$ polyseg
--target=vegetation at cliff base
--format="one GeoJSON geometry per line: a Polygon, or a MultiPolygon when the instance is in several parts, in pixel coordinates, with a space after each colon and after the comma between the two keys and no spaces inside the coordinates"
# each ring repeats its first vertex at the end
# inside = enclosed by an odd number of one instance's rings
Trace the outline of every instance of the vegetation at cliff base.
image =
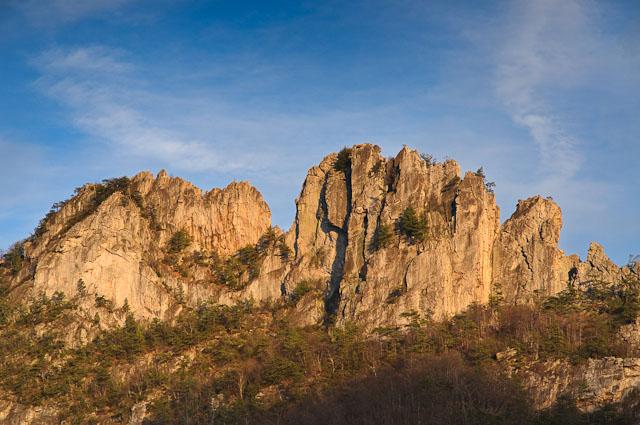
{"type": "MultiPolygon", "coordinates": [[[[148,401],[146,424],[323,424],[415,424],[544,424],[631,423],[633,408],[616,408],[585,414],[579,412],[569,397],[551,409],[537,412],[519,383],[506,375],[497,353],[514,352],[512,360],[523,364],[558,359],[580,364],[590,358],[638,355],[619,338],[618,328],[638,318],[638,282],[625,281],[612,285],[596,284],[573,288],[532,305],[510,305],[499,299],[487,306],[476,305],[447,321],[437,322],[415,312],[406,312],[406,326],[376,329],[372,334],[350,323],[343,327],[297,327],[289,321],[296,302],[319,286],[317,282],[303,281],[293,287],[287,301],[257,306],[246,302],[229,307],[203,302],[195,308],[185,306],[174,322],[140,322],[126,309],[110,307],[123,324],[113,330],[100,330],[99,320],[78,321],[78,306],[86,289],[69,299],[59,292],[50,297],[41,294],[23,306],[7,302],[6,280],[2,280],[0,307],[0,392],[25,405],[55,406],[60,421],[101,424],[126,423],[135,402],[148,401]],[[78,324],[91,331],[92,339],[84,346],[70,346],[68,336],[79,331],[78,324]]],[[[263,246],[274,246],[267,236],[263,246]]]]}

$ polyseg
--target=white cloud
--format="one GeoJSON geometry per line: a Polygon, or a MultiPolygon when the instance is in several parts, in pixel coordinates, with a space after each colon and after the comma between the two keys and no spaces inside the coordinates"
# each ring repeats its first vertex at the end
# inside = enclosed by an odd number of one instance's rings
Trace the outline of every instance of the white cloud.
{"type": "MultiPolygon", "coordinates": [[[[178,88],[165,86],[166,82],[155,67],[153,76],[148,76],[151,65],[130,63],[123,59],[130,56],[126,51],[114,50],[101,45],[71,49],[54,48],[42,54],[32,62],[41,72],[41,76],[35,83],[35,87],[51,98],[65,106],[71,123],[94,143],[99,141],[112,150],[140,160],[143,167],[165,167],[178,172],[234,172],[234,175],[261,172],[260,178],[282,179],[283,173],[294,171],[299,174],[299,181],[286,183],[298,187],[308,166],[333,149],[343,145],[361,142],[365,137],[374,135],[381,139],[392,114],[398,114],[397,105],[368,106],[356,111],[336,108],[311,112],[278,111],[277,107],[246,101],[263,82],[261,75],[252,75],[250,88],[245,79],[218,87],[201,87],[196,80],[178,88]],[[362,129],[372,126],[383,129],[363,134],[362,129]],[[303,165],[296,160],[302,157],[308,162],[303,165]],[[283,171],[283,162],[290,168],[283,171]]],[[[252,62],[247,62],[244,67],[251,70],[252,62]]],[[[172,72],[168,82],[176,83],[172,72]]],[[[264,74],[271,75],[268,68],[264,74]]]]}
{"type": "MultiPolygon", "coordinates": [[[[514,158],[511,172],[516,180],[526,176],[524,186],[506,181],[497,183],[509,193],[540,193],[553,196],[563,209],[566,226],[563,235],[563,245],[570,252],[583,252],[590,240],[599,240],[609,247],[618,261],[626,254],[624,244],[633,241],[633,228],[629,200],[636,189],[624,180],[638,174],[628,169],[628,158],[618,157],[621,147],[633,142],[629,136],[638,130],[635,124],[625,122],[625,116],[633,117],[640,81],[640,57],[637,53],[637,33],[624,22],[633,22],[628,9],[617,4],[587,0],[518,0],[480,42],[495,62],[494,87],[502,107],[514,123],[528,131],[539,152],[539,166],[531,173],[531,158],[514,158]],[[617,174],[605,169],[617,162],[621,168],[617,174]],[[613,120],[614,111],[622,116],[613,120]],[[605,151],[606,155],[594,154],[605,151]]],[[[627,146],[627,151],[634,152],[635,146],[627,146]]]]}
{"type": "Polygon", "coordinates": [[[497,62],[496,87],[498,95],[515,123],[528,129],[541,154],[541,170],[543,174],[571,178],[578,172],[583,160],[579,147],[580,142],[567,132],[561,116],[554,110],[548,91],[567,89],[580,81],[593,64],[592,53],[602,45],[595,36],[593,18],[589,13],[589,3],[577,0],[567,0],[560,2],[550,0],[520,1],[507,18],[509,22],[500,34],[504,41],[496,55],[497,62]]]}
{"type": "Polygon", "coordinates": [[[136,0],[48,0],[44,1],[40,0],[23,0],[18,3],[18,7],[31,23],[37,26],[49,26],[73,22],[99,14],[103,13],[112,12],[136,0]]]}
{"type": "Polygon", "coordinates": [[[68,108],[71,121],[75,127],[95,139],[108,144],[130,155],[159,161],[179,169],[194,171],[216,170],[225,171],[251,166],[253,160],[242,154],[221,155],[211,137],[194,131],[181,131],[181,123],[185,118],[185,111],[178,108],[182,101],[178,96],[162,94],[149,88],[150,84],[140,74],[133,65],[123,60],[124,52],[100,46],[92,46],[68,50],[52,49],[39,56],[33,63],[42,71],[42,76],[36,83],[36,87],[68,108]],[[167,120],[165,110],[176,108],[175,113],[170,115],[171,122],[167,120]]]}
{"type": "Polygon", "coordinates": [[[43,54],[35,61],[38,66],[50,72],[95,72],[111,74],[116,73],[123,73],[132,70],[132,66],[121,58],[126,55],[124,51],[113,49],[109,49],[103,46],[90,46],[67,50],[56,48],[47,51],[43,54]]]}

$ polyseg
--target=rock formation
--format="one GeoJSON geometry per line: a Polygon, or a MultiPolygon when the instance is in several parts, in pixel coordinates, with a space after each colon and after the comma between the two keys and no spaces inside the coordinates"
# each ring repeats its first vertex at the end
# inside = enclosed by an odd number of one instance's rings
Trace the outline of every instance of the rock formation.
{"type": "MultiPolygon", "coordinates": [[[[444,319],[462,311],[474,303],[486,303],[497,296],[509,303],[525,303],[560,292],[569,285],[587,285],[594,281],[613,282],[640,275],[640,265],[620,268],[612,262],[599,244],[592,243],[585,262],[575,255],[565,256],[558,246],[562,224],[561,208],[549,198],[535,197],[519,201],[515,213],[502,224],[491,186],[486,183],[481,172],[463,174],[455,160],[438,163],[405,146],[394,158],[384,158],[378,146],[363,144],[329,155],[309,170],[296,203],[295,221],[287,233],[271,226],[269,208],[257,190],[244,181],[205,193],[190,183],[161,171],[156,177],[146,171],[135,176],[85,185],[69,200],[55,206],[30,239],[20,245],[21,266],[11,271],[8,295],[18,301],[45,294],[50,297],[60,292],[77,301],[84,316],[68,329],[69,341],[78,345],[88,340],[100,314],[102,328],[120,325],[129,311],[138,319],[173,319],[185,305],[193,307],[203,301],[226,304],[249,300],[257,302],[284,301],[296,306],[288,318],[300,326],[334,323],[339,326],[354,322],[367,330],[404,325],[418,318],[444,319]],[[174,238],[181,233],[183,241],[174,248],[174,238]]],[[[591,361],[577,370],[560,361],[514,371],[528,382],[539,408],[548,406],[558,395],[572,389],[584,410],[621,400],[630,389],[640,386],[639,360],[610,358],[591,361]]],[[[52,412],[24,408],[11,402],[0,402],[0,423],[46,423],[52,412]]],[[[624,339],[638,345],[638,324],[623,327],[624,339]]],[[[131,423],[140,423],[145,414],[145,403],[136,405],[131,423]]]]}
{"type": "Polygon", "coordinates": [[[340,323],[355,321],[370,329],[380,326],[404,324],[418,316],[439,319],[458,313],[473,303],[487,303],[492,295],[500,294],[507,302],[522,303],[557,293],[569,284],[596,280],[613,281],[632,272],[627,268],[621,269],[611,262],[596,243],[591,246],[587,260],[582,263],[577,255],[565,256],[558,246],[562,223],[561,210],[552,200],[537,196],[519,202],[515,213],[502,224],[492,191],[486,185],[483,176],[468,172],[462,177],[458,164],[453,160],[437,163],[423,159],[418,152],[405,147],[395,158],[382,158],[379,147],[365,144],[348,149],[350,161],[339,170],[335,166],[338,156],[331,154],[309,171],[297,203],[296,220],[286,239],[295,247],[295,262],[282,271],[280,279],[290,291],[302,279],[319,279],[327,285],[326,298],[327,310],[340,323]],[[426,237],[420,241],[409,240],[397,229],[399,218],[407,208],[413,208],[426,224],[426,237]],[[392,229],[383,246],[377,246],[376,235],[381,229],[392,229]]]}
{"type": "Polygon", "coordinates": [[[331,155],[309,171],[297,204],[296,221],[294,225],[296,262],[285,279],[290,288],[297,280],[308,278],[323,278],[328,284],[327,305],[330,313],[335,313],[338,322],[357,321],[371,328],[401,322],[405,313],[415,313],[439,318],[460,311],[473,302],[486,302],[489,298],[491,283],[491,257],[493,244],[499,230],[499,212],[492,194],[487,191],[481,177],[468,172],[461,180],[459,166],[453,161],[436,164],[427,163],[417,152],[405,147],[394,159],[381,157],[379,146],[357,145],[350,149],[350,163],[343,169],[334,168],[336,157],[331,155]],[[413,208],[425,221],[427,230],[423,241],[409,241],[395,230],[397,221],[407,208],[413,208]],[[376,246],[376,232],[382,228],[391,229],[392,234],[384,246],[376,246]]]}
{"type": "Polygon", "coordinates": [[[297,201],[295,221],[286,234],[276,229],[272,234],[292,255],[286,258],[274,246],[260,253],[258,272],[242,274],[236,287],[224,286],[211,272],[211,258],[228,259],[244,247],[255,245],[270,228],[270,211],[259,192],[247,183],[236,183],[206,193],[182,179],[170,177],[163,170],[156,177],[145,171],[129,180],[85,186],[50,214],[34,237],[23,245],[28,265],[13,278],[14,292],[77,295],[79,282],[86,286],[88,317],[94,313],[93,298],[102,297],[115,309],[125,305],[139,318],[171,318],[184,302],[194,305],[206,299],[226,304],[249,298],[259,302],[289,296],[302,281],[325,287],[300,316],[301,324],[335,320],[338,324],[354,321],[370,329],[406,323],[417,316],[439,319],[458,313],[473,303],[487,303],[492,295],[501,294],[507,302],[520,303],[559,292],[570,282],[619,279],[635,271],[617,266],[608,259],[599,245],[592,243],[585,263],[576,256],[565,256],[558,246],[562,221],[560,208],[552,201],[538,196],[519,202],[514,214],[500,226],[500,214],[493,194],[480,173],[462,173],[456,161],[435,162],[404,146],[394,159],[382,157],[379,146],[362,144],[324,158],[318,166],[310,168],[297,201]],[[171,237],[181,229],[188,234],[192,242],[181,256],[196,255],[204,259],[188,270],[167,266],[173,261],[167,251],[171,237]],[[410,208],[423,225],[420,238],[411,237],[398,228],[399,218],[410,208]]]}
{"type": "Polygon", "coordinates": [[[78,294],[80,284],[87,293],[82,297],[88,316],[92,317],[95,311],[94,300],[102,297],[113,309],[127,305],[131,312],[139,318],[168,318],[175,310],[175,291],[182,291],[195,302],[213,295],[211,289],[181,281],[178,273],[167,273],[162,261],[166,258],[168,242],[177,231],[184,230],[191,238],[188,252],[213,252],[221,256],[227,256],[246,245],[255,244],[270,226],[270,211],[259,192],[247,183],[232,183],[223,189],[214,189],[206,193],[182,179],[169,177],[163,170],[155,179],[149,172],[143,172],[128,180],[102,185],[86,185],[78,190],[76,196],[61,205],[56,213],[44,221],[36,236],[24,244],[24,254],[29,264],[14,279],[14,286],[23,291],[28,290],[35,294],[43,293],[49,296],[59,291],[70,297],[78,294]]]}
{"type": "Polygon", "coordinates": [[[575,256],[565,257],[558,245],[562,224],[561,209],[551,200],[538,196],[519,202],[513,215],[502,225],[493,249],[493,282],[496,287],[501,289],[507,302],[520,302],[528,300],[534,295],[547,296],[554,294],[565,288],[569,278],[569,273],[579,262],[579,258],[575,256]]]}
{"type": "Polygon", "coordinates": [[[507,364],[507,369],[511,374],[516,375],[522,380],[524,386],[531,395],[534,406],[538,409],[545,409],[550,407],[562,396],[569,396],[576,401],[577,407],[584,411],[593,411],[624,400],[626,396],[640,387],[640,358],[631,358],[606,357],[599,359],[589,359],[585,364],[575,365],[566,360],[557,360],[520,365],[509,364],[509,357],[501,361],[507,364]]]}

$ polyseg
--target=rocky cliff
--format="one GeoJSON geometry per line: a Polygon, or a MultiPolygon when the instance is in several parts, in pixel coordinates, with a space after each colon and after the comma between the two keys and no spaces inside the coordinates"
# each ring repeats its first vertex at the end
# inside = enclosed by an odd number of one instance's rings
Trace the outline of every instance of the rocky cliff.
{"type": "MultiPolygon", "coordinates": [[[[41,298],[72,299],[79,309],[64,325],[66,342],[77,348],[104,329],[118,328],[129,314],[145,322],[158,318],[171,322],[184,309],[204,303],[230,305],[249,300],[288,306],[287,319],[298,326],[355,323],[367,331],[449,318],[475,304],[485,304],[497,300],[511,304],[528,304],[558,293],[570,285],[576,287],[640,277],[640,265],[619,267],[608,258],[600,245],[592,242],[586,259],[564,254],[558,246],[562,224],[561,208],[550,198],[534,197],[519,201],[514,213],[502,225],[492,186],[480,171],[462,173],[455,160],[438,162],[405,146],[394,158],[384,158],[378,145],[362,144],[329,155],[309,170],[296,203],[295,221],[287,232],[271,226],[269,208],[257,190],[245,181],[206,192],[163,171],[156,176],[145,171],[131,178],[112,179],[78,188],[73,198],[55,205],[29,239],[15,246],[5,258],[0,277],[8,283],[1,294],[18,303],[41,298]]],[[[504,353],[499,360],[509,372],[522,378],[539,408],[546,408],[561,394],[572,393],[582,409],[588,410],[619,401],[640,385],[638,359],[596,358],[576,368],[563,360],[513,365],[504,353]]],[[[11,401],[0,402],[0,423],[47,423],[51,411],[22,407],[11,401]]],[[[640,346],[639,325],[626,325],[620,333],[625,341],[640,346]]],[[[37,323],[32,330],[36,338],[46,335],[57,322],[37,323]]]]}
{"type": "Polygon", "coordinates": [[[329,155],[309,171],[297,203],[296,221],[286,238],[295,250],[295,261],[282,272],[280,279],[290,291],[302,280],[319,280],[326,285],[326,311],[340,323],[354,321],[372,328],[406,323],[418,316],[439,319],[458,313],[473,303],[487,303],[492,295],[502,296],[507,302],[521,303],[557,293],[566,288],[569,282],[578,284],[595,280],[612,281],[635,272],[627,268],[621,269],[610,261],[598,244],[592,244],[587,260],[582,263],[577,255],[565,256],[558,246],[562,224],[561,209],[551,200],[537,196],[519,202],[513,215],[501,225],[500,214],[491,188],[480,173],[461,173],[459,165],[453,160],[437,163],[406,147],[394,158],[383,158],[379,147],[365,144],[343,151],[349,160],[341,161],[336,154],[329,155]],[[414,212],[423,228],[420,238],[412,237],[400,228],[402,217],[409,209],[414,212]]]}
{"type": "Polygon", "coordinates": [[[487,303],[492,295],[501,295],[507,302],[518,303],[560,292],[568,283],[618,279],[635,271],[613,265],[599,245],[593,243],[584,263],[576,256],[567,256],[557,247],[562,225],[561,209],[552,201],[538,196],[519,202],[513,215],[501,225],[499,209],[482,173],[462,173],[454,160],[438,163],[405,146],[394,158],[383,158],[379,146],[364,144],[329,155],[309,170],[296,204],[295,222],[286,234],[270,227],[270,211],[259,192],[247,183],[233,183],[225,188],[206,192],[163,171],[155,177],[146,171],[130,178],[83,186],[71,200],[55,206],[33,237],[23,245],[24,265],[11,280],[16,295],[62,292],[73,297],[82,285],[87,293],[85,305],[88,317],[97,311],[95,299],[105,300],[112,309],[125,306],[139,318],[171,318],[183,303],[194,305],[207,298],[225,304],[248,298],[259,302],[289,296],[301,283],[320,289],[305,305],[300,323],[357,321],[369,328],[402,324],[416,316],[440,319],[462,311],[473,303],[487,303]],[[230,284],[224,277],[225,259],[236,258],[247,269],[230,284]],[[242,248],[256,245],[269,231],[279,248],[266,245],[249,256],[237,257],[242,248]],[[170,240],[179,231],[185,232],[191,243],[178,253],[171,253],[170,240]],[[417,228],[402,229],[409,210],[417,228]]]}
{"type": "Polygon", "coordinates": [[[110,313],[125,307],[137,317],[168,319],[180,309],[175,295],[188,298],[192,303],[213,296],[216,292],[213,288],[195,284],[193,277],[186,279],[166,264],[171,237],[181,230],[189,236],[188,252],[206,252],[224,257],[249,244],[255,244],[270,226],[270,210],[258,191],[246,182],[232,183],[223,189],[214,189],[206,193],[188,182],[162,171],[155,177],[146,171],[131,178],[114,179],[98,184],[89,184],[77,189],[74,197],[55,206],[31,238],[22,245],[23,265],[12,278],[11,286],[16,298],[43,293],[48,296],[62,291],[68,298],[78,296],[88,319],[100,312],[104,326],[119,323],[110,313]]]}

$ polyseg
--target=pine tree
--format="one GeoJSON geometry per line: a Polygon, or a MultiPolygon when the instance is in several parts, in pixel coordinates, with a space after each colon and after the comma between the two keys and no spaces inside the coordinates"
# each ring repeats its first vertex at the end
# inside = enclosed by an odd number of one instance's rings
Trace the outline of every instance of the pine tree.
{"type": "Polygon", "coordinates": [[[87,292],[86,285],[83,279],[79,279],[77,283],[77,290],[78,296],[82,297],[86,296],[87,292]]]}
{"type": "Polygon", "coordinates": [[[407,207],[398,220],[398,229],[407,239],[411,244],[423,242],[426,240],[428,227],[426,217],[423,215],[419,216],[412,207],[407,207]]]}
{"type": "Polygon", "coordinates": [[[181,252],[189,246],[192,242],[191,238],[187,232],[183,229],[181,229],[173,234],[173,235],[169,241],[169,252],[173,253],[177,253],[181,252]]]}

